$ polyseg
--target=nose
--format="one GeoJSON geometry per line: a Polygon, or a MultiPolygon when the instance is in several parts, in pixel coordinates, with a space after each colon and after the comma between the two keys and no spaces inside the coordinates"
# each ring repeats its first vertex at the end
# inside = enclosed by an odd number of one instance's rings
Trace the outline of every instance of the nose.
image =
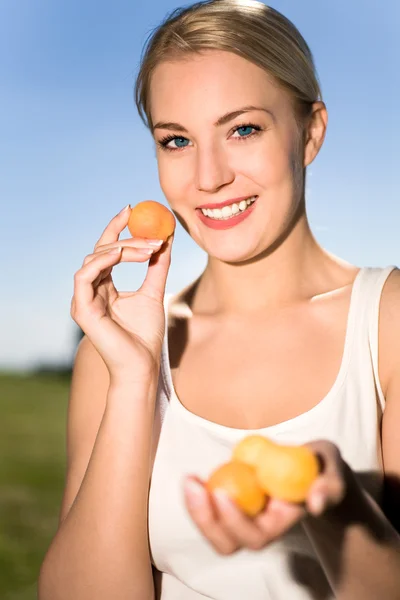
{"type": "Polygon", "coordinates": [[[234,169],[230,166],[229,161],[224,151],[215,144],[206,148],[197,148],[196,163],[196,188],[200,191],[211,193],[232,182],[235,178],[234,169]]]}

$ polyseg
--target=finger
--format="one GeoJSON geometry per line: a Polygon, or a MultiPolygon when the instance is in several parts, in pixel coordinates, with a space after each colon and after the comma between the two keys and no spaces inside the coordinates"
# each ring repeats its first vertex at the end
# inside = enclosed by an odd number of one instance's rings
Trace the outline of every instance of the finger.
{"type": "Polygon", "coordinates": [[[327,440],[315,440],[303,445],[307,447],[316,455],[320,462],[320,472],[322,475],[328,471],[332,472],[332,469],[336,470],[337,466],[342,460],[341,454],[339,448],[333,443],[327,440]]]}
{"type": "Polygon", "coordinates": [[[219,553],[225,555],[231,554],[238,549],[238,545],[232,538],[223,528],[217,519],[208,493],[201,483],[190,477],[185,483],[184,490],[185,501],[188,512],[199,530],[219,553]]]}
{"type": "MultiPolygon", "coordinates": [[[[155,251],[152,249],[140,249],[122,248],[120,262],[121,263],[125,262],[125,263],[129,262],[142,263],[148,261],[151,255],[155,251]]],[[[95,288],[109,276],[112,271],[113,266],[109,267],[111,268],[106,269],[100,273],[97,279],[92,283],[95,288]]],[[[97,256],[96,254],[93,256],[97,256]]]]}
{"type": "Polygon", "coordinates": [[[290,529],[305,516],[306,511],[303,505],[286,502],[279,500],[275,498],[271,498],[263,512],[256,516],[254,520],[256,524],[265,535],[266,543],[271,543],[280,537],[290,529]]]}
{"type": "Polygon", "coordinates": [[[129,247],[136,248],[151,249],[155,252],[160,249],[163,243],[163,240],[153,240],[142,238],[129,238],[112,243],[101,245],[96,245],[95,253],[109,250],[113,247],[120,246],[128,248],[129,247]]]}
{"type": "Polygon", "coordinates": [[[118,241],[120,233],[124,230],[127,225],[129,219],[130,211],[130,205],[128,204],[125,208],[120,211],[110,222],[106,227],[103,232],[99,239],[95,245],[95,249],[102,245],[112,243],[118,241]]]}
{"type": "Polygon", "coordinates": [[[111,245],[110,250],[98,251],[95,252],[86,256],[83,263],[83,266],[90,263],[100,255],[109,253],[113,249],[121,248],[121,262],[135,262],[139,261],[142,262],[148,260],[155,250],[154,248],[139,248],[125,247],[121,245],[111,245]]]}
{"type": "Polygon", "coordinates": [[[213,495],[213,498],[217,507],[218,516],[221,524],[230,537],[235,540],[240,547],[246,547],[254,550],[258,550],[265,546],[267,539],[264,531],[259,528],[253,520],[245,515],[230,499],[223,491],[216,489],[213,495]]]}
{"type": "Polygon", "coordinates": [[[306,445],[318,456],[321,466],[321,471],[319,476],[312,485],[306,500],[307,508],[312,515],[319,516],[329,506],[333,506],[339,504],[343,499],[345,494],[346,486],[344,474],[345,470],[345,464],[342,458],[340,451],[336,445],[328,441],[323,440],[310,443],[306,445]]]}
{"type": "Polygon", "coordinates": [[[163,301],[168,273],[171,261],[171,254],[174,236],[171,235],[159,252],[151,257],[147,273],[140,290],[144,294],[161,302],[163,301]]]}
{"type": "MultiPolygon", "coordinates": [[[[136,249],[132,248],[122,248],[121,252],[120,263],[126,263],[130,262],[141,263],[148,261],[150,257],[154,251],[154,249],[150,249],[140,248],[136,249]]],[[[103,270],[98,276],[93,283],[93,287],[95,288],[111,274],[113,265],[108,268],[103,270]]],[[[114,297],[116,293],[113,283],[108,293],[112,293],[114,297]]],[[[94,259],[98,255],[96,252],[93,256],[94,259]]]]}
{"type": "Polygon", "coordinates": [[[93,260],[85,265],[79,270],[76,273],[74,279],[74,291],[75,311],[80,312],[87,309],[94,297],[94,288],[93,283],[103,271],[103,270],[115,265],[120,261],[121,249],[117,248],[105,253],[97,255],[93,260]]]}

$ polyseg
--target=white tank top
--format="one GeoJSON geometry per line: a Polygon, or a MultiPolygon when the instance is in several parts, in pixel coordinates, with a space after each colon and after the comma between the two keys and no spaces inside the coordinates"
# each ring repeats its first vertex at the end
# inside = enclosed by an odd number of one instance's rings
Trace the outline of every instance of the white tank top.
{"type": "Polygon", "coordinates": [[[378,376],[378,322],[381,291],[388,276],[395,266],[384,268],[362,268],[357,275],[352,289],[342,361],[336,380],[327,395],[312,409],[294,418],[269,427],[255,430],[232,428],[208,421],[185,408],[174,391],[168,355],[168,327],[164,340],[157,401],[155,428],[158,445],[153,467],[149,498],[149,534],[152,562],[162,574],[161,600],[198,600],[206,598],[217,600],[328,600],[334,596],[302,525],[297,525],[280,539],[264,549],[255,551],[243,549],[229,556],[219,555],[200,533],[187,513],[184,503],[182,484],[184,476],[191,473],[206,479],[214,468],[230,459],[233,446],[246,435],[261,433],[278,442],[300,444],[316,439],[330,440],[340,448],[343,458],[357,472],[372,471],[377,474],[376,483],[367,489],[377,500],[381,489],[382,467],[380,424],[384,408],[384,399],[378,376]]]}

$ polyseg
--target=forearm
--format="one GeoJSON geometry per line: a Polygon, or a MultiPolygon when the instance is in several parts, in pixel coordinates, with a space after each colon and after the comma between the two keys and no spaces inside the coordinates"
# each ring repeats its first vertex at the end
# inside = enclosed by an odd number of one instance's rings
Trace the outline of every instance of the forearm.
{"type": "Polygon", "coordinates": [[[353,600],[358,597],[367,600],[374,600],[381,598],[388,600],[400,600],[400,538],[377,504],[357,482],[353,476],[345,499],[339,507],[329,510],[319,518],[308,517],[304,520],[303,525],[318,556],[332,588],[338,600],[353,600]]]}
{"type": "Polygon", "coordinates": [[[154,414],[156,383],[152,381],[135,388],[131,386],[113,386],[109,389],[106,407],[86,473],[76,499],[53,541],[43,564],[39,582],[40,600],[88,600],[92,598],[99,600],[114,598],[118,600],[151,600],[154,592],[147,532],[147,510],[150,468],[151,438],[154,414]]]}

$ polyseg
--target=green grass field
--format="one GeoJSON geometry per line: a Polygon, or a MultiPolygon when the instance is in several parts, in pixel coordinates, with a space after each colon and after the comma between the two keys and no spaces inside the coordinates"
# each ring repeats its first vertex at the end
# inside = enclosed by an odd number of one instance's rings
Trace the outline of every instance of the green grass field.
{"type": "Polygon", "coordinates": [[[17,376],[0,374],[0,598],[4,600],[35,600],[38,571],[44,555],[56,530],[65,474],[65,425],[69,386],[68,376],[47,375],[17,376]]]}

